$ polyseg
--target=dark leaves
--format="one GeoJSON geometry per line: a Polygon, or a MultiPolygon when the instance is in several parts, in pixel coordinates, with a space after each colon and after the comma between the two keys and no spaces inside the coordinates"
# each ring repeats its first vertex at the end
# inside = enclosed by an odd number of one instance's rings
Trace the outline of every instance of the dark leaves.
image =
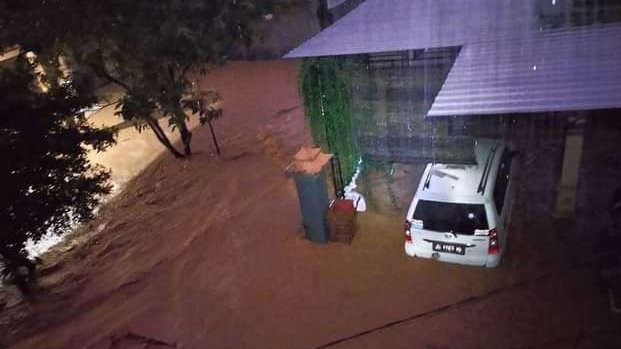
{"type": "Polygon", "coordinates": [[[77,86],[90,81],[83,76],[92,75],[101,83],[112,83],[123,88],[127,95],[119,102],[117,113],[126,120],[134,122],[141,128],[157,116],[168,117],[171,127],[185,128],[185,109],[194,109],[203,123],[222,116],[221,108],[209,107],[212,103],[195,100],[194,106],[184,98],[194,92],[186,73],[192,69],[199,70],[206,66],[219,64],[236,49],[257,39],[256,22],[263,20],[264,15],[285,8],[286,0],[191,0],[185,1],[117,0],[95,1],[71,0],[24,1],[5,1],[0,6],[0,49],[19,44],[23,51],[33,50],[48,74],[58,70],[47,67],[56,64],[61,56],[71,63],[72,75],[80,75],[81,79],[74,79],[77,86]]]}
{"type": "Polygon", "coordinates": [[[48,90],[44,93],[34,89],[36,78],[25,70],[11,71],[0,71],[0,90],[5,91],[0,101],[0,151],[3,161],[0,171],[2,181],[0,197],[0,225],[2,229],[0,236],[0,247],[9,248],[19,254],[23,254],[23,247],[28,237],[37,240],[49,231],[59,233],[66,231],[75,222],[89,219],[101,196],[109,192],[110,188],[107,184],[108,173],[89,164],[85,144],[101,151],[114,143],[113,133],[107,129],[93,129],[80,111],[92,106],[94,100],[87,92],[80,96],[70,82],[48,86],[48,90]]]}
{"type": "Polygon", "coordinates": [[[202,125],[206,123],[221,117],[223,115],[222,108],[222,97],[216,90],[207,90],[193,93],[188,97],[182,100],[182,106],[185,110],[189,110],[191,113],[199,116],[199,120],[202,125]]]}

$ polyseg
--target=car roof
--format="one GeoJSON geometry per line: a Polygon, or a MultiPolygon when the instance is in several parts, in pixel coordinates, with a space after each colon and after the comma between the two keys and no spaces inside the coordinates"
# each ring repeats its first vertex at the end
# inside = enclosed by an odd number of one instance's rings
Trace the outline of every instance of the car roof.
{"type": "Polygon", "coordinates": [[[499,159],[505,146],[501,140],[480,139],[475,142],[475,153],[476,165],[465,165],[438,163],[428,164],[418,189],[417,194],[419,198],[436,201],[474,203],[482,203],[492,196],[490,187],[495,179],[499,159]]]}

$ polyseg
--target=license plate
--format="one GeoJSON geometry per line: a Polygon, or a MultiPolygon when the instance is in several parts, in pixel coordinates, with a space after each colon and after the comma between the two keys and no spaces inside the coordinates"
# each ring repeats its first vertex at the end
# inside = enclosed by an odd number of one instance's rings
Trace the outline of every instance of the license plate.
{"type": "Polygon", "coordinates": [[[465,253],[465,246],[463,245],[444,243],[437,242],[433,242],[432,247],[433,251],[448,253],[462,255],[466,254],[465,253]]]}

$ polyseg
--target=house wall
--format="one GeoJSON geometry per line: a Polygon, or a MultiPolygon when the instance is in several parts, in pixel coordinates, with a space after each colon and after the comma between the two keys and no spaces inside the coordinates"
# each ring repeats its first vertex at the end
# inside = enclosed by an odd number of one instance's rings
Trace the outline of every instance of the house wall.
{"type": "Polygon", "coordinates": [[[559,218],[571,218],[575,216],[576,202],[576,193],[580,163],[582,157],[583,141],[583,127],[578,127],[574,126],[568,128],[565,140],[562,171],[559,185],[559,189],[555,214],[559,218]]]}
{"type": "Polygon", "coordinates": [[[361,154],[365,160],[381,161],[382,170],[371,169],[362,186],[366,193],[383,211],[404,209],[419,178],[421,170],[420,165],[438,158],[439,151],[438,145],[447,140],[448,146],[443,149],[456,161],[465,160],[473,153],[472,143],[478,138],[494,138],[503,139],[510,143],[519,153],[515,161],[514,186],[516,222],[524,232],[532,231],[528,227],[532,224],[550,224],[555,217],[564,157],[566,129],[572,114],[532,114],[501,116],[490,115],[425,119],[426,115],[452,64],[451,60],[442,64],[421,64],[420,52],[400,52],[364,57],[355,66],[352,82],[353,117],[361,154]],[[393,166],[392,171],[386,172],[384,166],[393,166]]]}
{"type": "Polygon", "coordinates": [[[327,5],[328,9],[332,9],[343,4],[349,0],[325,0],[327,1],[327,5]]]}
{"type": "Polygon", "coordinates": [[[449,136],[462,135],[467,135],[475,139],[482,138],[504,139],[517,154],[514,159],[512,173],[513,179],[514,211],[515,217],[520,217],[518,224],[522,226],[525,232],[531,231],[528,226],[534,224],[550,224],[555,217],[559,191],[562,177],[566,135],[569,121],[576,116],[572,114],[539,113],[537,114],[464,116],[449,118],[445,118],[449,128],[449,136]]]}
{"type": "Polygon", "coordinates": [[[621,3],[617,0],[600,0],[596,1],[592,0],[538,0],[535,9],[538,20],[539,27],[543,29],[551,29],[582,26],[587,25],[612,23],[621,21],[621,3]]]}
{"type": "Polygon", "coordinates": [[[605,229],[610,223],[609,206],[614,190],[621,187],[621,116],[619,111],[601,111],[592,113],[586,120],[584,132],[583,148],[578,180],[576,213],[578,234],[594,237],[605,229]]]}
{"type": "Polygon", "coordinates": [[[513,217],[520,217],[519,221],[513,222],[518,231],[525,234],[531,233],[533,225],[549,225],[554,221],[563,163],[566,129],[568,120],[567,116],[552,114],[540,114],[536,115],[521,115],[509,119],[510,127],[507,131],[506,138],[515,148],[519,152],[514,162],[515,167],[513,191],[515,195],[513,217]]]}
{"type": "MultiPolygon", "coordinates": [[[[539,230],[532,227],[551,226],[556,218],[557,200],[561,183],[565,145],[565,134],[570,117],[562,115],[539,115],[494,116],[490,115],[462,117],[436,121],[447,124],[451,122],[459,125],[454,131],[460,136],[466,134],[473,138],[493,138],[502,139],[509,143],[518,153],[513,162],[512,177],[512,192],[513,198],[512,226],[518,234],[530,234],[539,230]]],[[[367,161],[363,163],[363,174],[359,180],[359,189],[364,194],[370,208],[385,214],[404,213],[421,178],[425,165],[425,160],[403,162],[396,161],[380,162],[367,161]]],[[[419,151],[415,148],[410,148],[411,153],[419,151]]]]}
{"type": "Polygon", "coordinates": [[[328,0],[328,7],[333,16],[333,20],[335,21],[341,18],[366,0],[328,0]]]}
{"type": "Polygon", "coordinates": [[[237,53],[234,54],[234,58],[241,59],[278,59],[294,48],[318,33],[320,29],[317,13],[318,0],[292,0],[290,3],[290,9],[286,12],[265,20],[259,24],[259,30],[262,34],[262,39],[254,43],[248,48],[239,48],[237,53]]]}
{"type": "MultiPolygon", "coordinates": [[[[262,34],[262,39],[254,43],[248,48],[239,48],[233,57],[239,59],[276,59],[280,58],[290,51],[315,35],[321,30],[318,15],[318,9],[320,1],[326,0],[291,0],[289,3],[289,10],[265,20],[259,24],[259,30],[262,34]]],[[[366,0],[343,0],[336,2],[329,2],[333,22],[339,19],[355,8],[366,0]]]]}
{"type": "Polygon", "coordinates": [[[354,124],[361,153],[364,159],[380,160],[405,163],[426,162],[438,155],[438,144],[448,139],[458,145],[448,147],[453,150],[444,155],[455,155],[457,162],[462,156],[472,158],[472,152],[461,154],[459,149],[468,149],[462,145],[472,144],[472,139],[458,136],[447,138],[445,123],[425,120],[425,116],[451,67],[457,54],[457,49],[395,52],[362,56],[358,56],[353,66],[352,81],[352,103],[354,124]]]}

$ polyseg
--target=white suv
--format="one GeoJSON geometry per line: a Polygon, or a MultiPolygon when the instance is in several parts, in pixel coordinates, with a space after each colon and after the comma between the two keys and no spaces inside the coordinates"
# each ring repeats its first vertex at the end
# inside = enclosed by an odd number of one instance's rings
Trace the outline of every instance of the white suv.
{"type": "Polygon", "coordinates": [[[493,140],[478,140],[475,144],[476,165],[427,164],[425,171],[407,213],[405,224],[405,251],[409,256],[435,259],[446,262],[491,267],[497,266],[506,249],[507,234],[506,223],[512,202],[509,194],[511,161],[514,153],[501,141],[493,140]]]}

